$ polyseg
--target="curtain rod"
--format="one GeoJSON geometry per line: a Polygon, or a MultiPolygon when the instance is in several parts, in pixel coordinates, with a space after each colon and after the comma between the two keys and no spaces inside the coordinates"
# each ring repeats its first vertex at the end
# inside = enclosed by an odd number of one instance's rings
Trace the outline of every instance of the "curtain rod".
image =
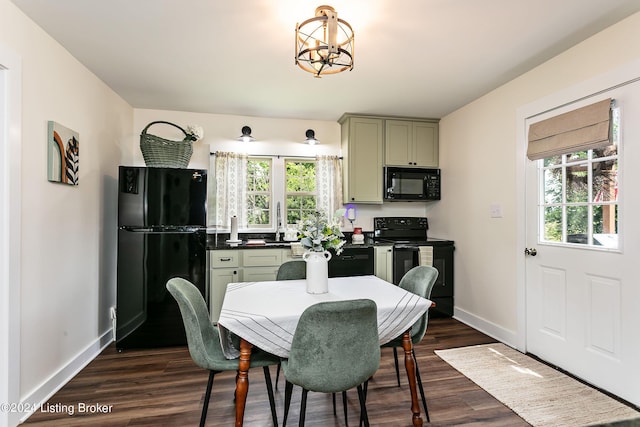
{"type": "MultiPolygon", "coordinates": [[[[311,156],[289,155],[279,155],[259,154],[247,154],[248,157],[261,157],[282,158],[280,157],[287,158],[291,158],[310,159],[314,159],[317,157],[315,156],[311,156]]],[[[218,151],[214,152],[210,152],[210,156],[216,156],[217,152],[218,151]]],[[[343,159],[342,155],[337,157],[342,160],[343,159]]]]}

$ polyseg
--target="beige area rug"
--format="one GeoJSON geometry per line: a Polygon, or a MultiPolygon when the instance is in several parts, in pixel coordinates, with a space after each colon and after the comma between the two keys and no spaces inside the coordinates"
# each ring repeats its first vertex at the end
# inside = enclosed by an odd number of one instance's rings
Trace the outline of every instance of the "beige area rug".
{"type": "Polygon", "coordinates": [[[437,355],[515,412],[529,423],[537,427],[585,426],[631,419],[640,418],[640,413],[610,397],[552,368],[501,343],[496,343],[462,348],[434,351],[437,355]]]}

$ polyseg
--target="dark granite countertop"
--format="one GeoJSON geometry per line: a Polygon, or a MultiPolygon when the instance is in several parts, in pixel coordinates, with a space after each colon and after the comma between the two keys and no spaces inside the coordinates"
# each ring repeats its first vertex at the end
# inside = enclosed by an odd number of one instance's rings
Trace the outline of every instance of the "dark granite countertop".
{"type": "MultiPolygon", "coordinates": [[[[257,234],[240,235],[239,237],[243,243],[231,244],[226,242],[230,235],[223,233],[218,234],[216,240],[216,235],[212,233],[207,235],[207,250],[238,249],[268,249],[289,248],[292,242],[280,241],[276,241],[274,234],[255,235],[257,234]],[[261,239],[265,240],[265,245],[246,245],[247,239],[261,239]]],[[[351,244],[351,233],[345,233],[345,238],[347,241],[345,248],[371,247],[384,246],[391,246],[392,242],[382,242],[374,241],[370,234],[365,233],[366,238],[364,244],[351,244]]],[[[450,245],[454,243],[450,240],[435,238],[429,238],[426,243],[428,245],[438,246],[443,245],[450,245]]]]}

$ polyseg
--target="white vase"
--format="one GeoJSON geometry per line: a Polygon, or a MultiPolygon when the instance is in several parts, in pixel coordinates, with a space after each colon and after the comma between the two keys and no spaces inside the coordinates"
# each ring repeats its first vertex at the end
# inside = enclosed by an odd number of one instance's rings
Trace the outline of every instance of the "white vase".
{"type": "Polygon", "coordinates": [[[307,292],[313,294],[320,294],[328,292],[328,262],[332,256],[330,252],[326,251],[321,252],[313,251],[308,251],[303,254],[303,259],[306,263],[306,282],[307,292]]]}

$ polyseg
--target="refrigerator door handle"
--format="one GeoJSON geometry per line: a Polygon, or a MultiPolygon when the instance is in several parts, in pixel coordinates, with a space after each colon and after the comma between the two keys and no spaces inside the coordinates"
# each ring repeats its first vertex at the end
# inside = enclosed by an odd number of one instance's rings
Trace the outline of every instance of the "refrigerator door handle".
{"type": "Polygon", "coordinates": [[[120,230],[137,233],[153,233],[157,234],[168,233],[198,233],[207,231],[205,227],[143,227],[121,226],[120,230]]]}
{"type": "Polygon", "coordinates": [[[151,228],[144,228],[125,226],[121,226],[120,229],[125,231],[132,232],[141,232],[148,233],[153,231],[153,229],[151,228]]]}

